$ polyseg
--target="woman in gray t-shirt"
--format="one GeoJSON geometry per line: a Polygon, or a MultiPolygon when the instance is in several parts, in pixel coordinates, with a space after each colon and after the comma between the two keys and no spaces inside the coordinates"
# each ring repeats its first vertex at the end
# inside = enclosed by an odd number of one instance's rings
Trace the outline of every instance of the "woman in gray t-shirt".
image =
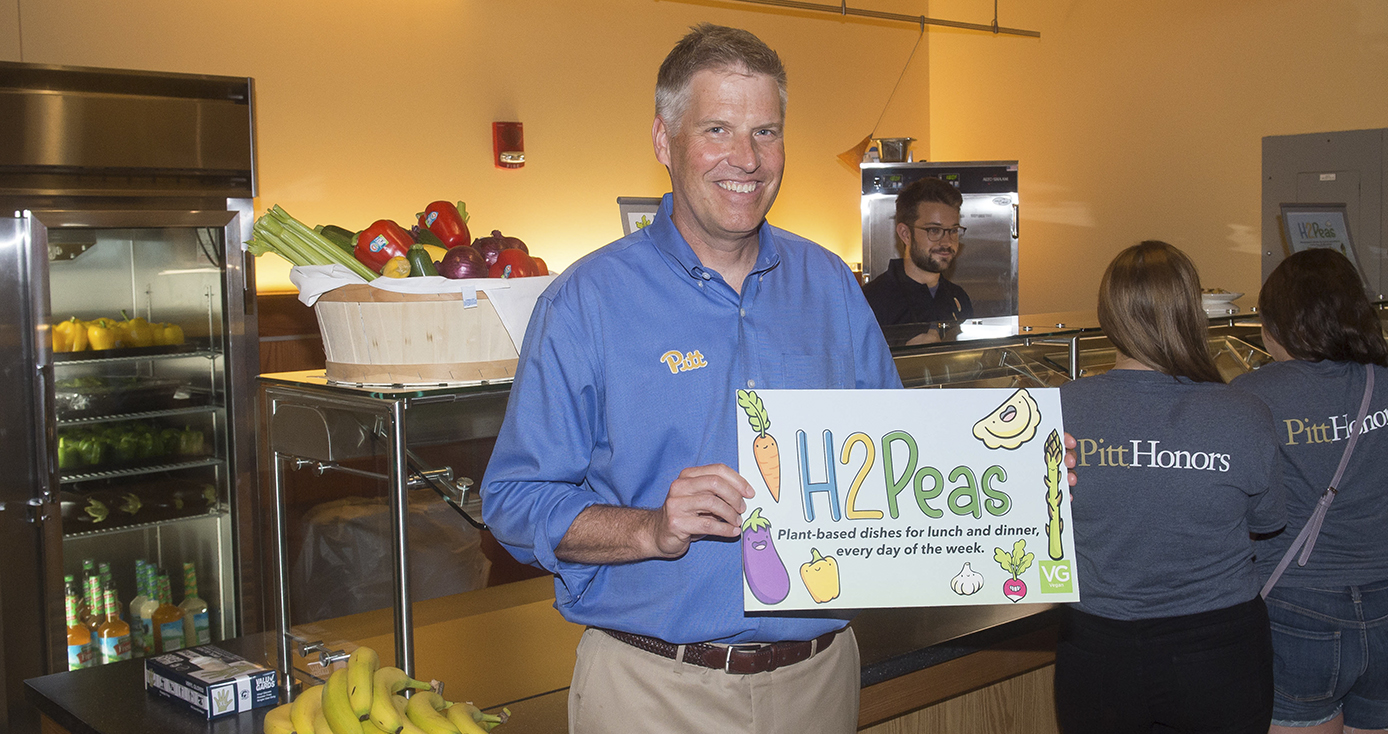
{"type": "Polygon", "coordinates": [[[1266,732],[1272,715],[1272,655],[1266,607],[1259,597],[1250,532],[1273,532],[1285,524],[1271,414],[1259,400],[1225,385],[1210,356],[1197,272],[1185,254],[1168,244],[1148,241],[1122,251],[1109,266],[1099,287],[1099,321],[1118,353],[1114,370],[1061,387],[1066,427],[1079,442],[1077,468],[1085,477],[1072,508],[1082,600],[1068,611],[1057,651],[1055,682],[1058,718],[1065,733],[1152,731],[1155,725],[1185,732],[1266,732]]]}
{"type": "Polygon", "coordinates": [[[1388,344],[1354,267],[1343,255],[1329,249],[1314,249],[1291,255],[1270,274],[1259,295],[1264,344],[1277,361],[1234,381],[1231,386],[1260,398],[1272,412],[1284,473],[1289,521],[1286,531],[1257,543],[1257,566],[1266,579],[1306,523],[1333,476],[1352,430],[1360,434],[1306,566],[1291,564],[1267,598],[1275,657],[1273,734],[1288,732],[1319,734],[1388,729],[1388,344]],[[1373,370],[1375,386],[1364,421],[1355,426],[1369,370],[1373,370]]]}

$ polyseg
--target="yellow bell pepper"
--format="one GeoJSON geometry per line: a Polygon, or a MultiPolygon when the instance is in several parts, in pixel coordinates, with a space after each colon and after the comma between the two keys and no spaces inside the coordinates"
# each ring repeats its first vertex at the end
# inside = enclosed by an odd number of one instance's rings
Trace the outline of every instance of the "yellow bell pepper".
{"type": "Polygon", "coordinates": [[[117,347],[120,343],[120,336],[117,323],[107,319],[101,318],[86,323],[86,328],[89,346],[94,350],[105,350],[117,347]]]}
{"type": "Polygon", "coordinates": [[[70,351],[75,352],[86,351],[89,347],[88,331],[83,323],[75,317],[71,317],[68,321],[64,322],[67,326],[70,339],[70,351]]]}
{"type": "Polygon", "coordinates": [[[122,309],[122,315],[126,319],[121,324],[125,337],[122,341],[126,347],[146,347],[154,345],[154,329],[142,316],[131,320],[122,309]]]}
{"type": "Polygon", "coordinates": [[[832,556],[825,557],[816,549],[812,549],[812,560],[801,565],[800,572],[803,583],[813,599],[817,603],[825,603],[838,597],[840,593],[840,579],[836,561],[832,556]]]}
{"type": "Polygon", "coordinates": [[[86,351],[89,347],[88,331],[83,323],[75,317],[71,317],[67,322],[71,340],[71,351],[75,352],[86,351]]]}
{"type": "Polygon", "coordinates": [[[185,342],[185,337],[180,326],[172,323],[163,322],[158,324],[153,325],[154,339],[154,344],[159,346],[180,345],[185,342]]]}
{"type": "Polygon", "coordinates": [[[73,337],[70,321],[62,321],[52,326],[51,333],[52,350],[56,353],[64,353],[74,351],[73,346],[73,337]]]}
{"type": "Polygon", "coordinates": [[[408,277],[410,272],[411,267],[406,257],[402,256],[393,256],[382,266],[381,275],[385,277],[396,278],[401,278],[408,277]]]}

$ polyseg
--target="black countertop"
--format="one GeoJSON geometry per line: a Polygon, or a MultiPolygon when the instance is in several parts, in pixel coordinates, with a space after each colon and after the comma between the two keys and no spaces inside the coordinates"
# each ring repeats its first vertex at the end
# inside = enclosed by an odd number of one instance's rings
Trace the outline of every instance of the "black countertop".
{"type": "MultiPolygon", "coordinates": [[[[995,606],[865,610],[851,623],[858,639],[863,666],[862,683],[864,688],[962,657],[1057,623],[1059,610],[1043,605],[1009,607],[995,606]]],[[[26,681],[26,698],[38,710],[74,734],[135,734],[141,732],[210,732],[214,734],[259,734],[266,708],[208,722],[166,700],[143,690],[143,659],[138,659],[81,670],[54,674],[26,681]]],[[[508,706],[514,715],[504,729],[509,734],[567,731],[567,689],[557,689],[513,701],[489,702],[491,711],[508,706]]],[[[261,633],[216,643],[248,659],[273,665],[276,656],[275,633],[261,633]]]]}
{"type": "MultiPolygon", "coordinates": [[[[208,722],[172,702],[144,690],[144,659],[135,659],[85,669],[53,674],[25,681],[25,699],[40,712],[74,734],[142,734],[146,732],[212,732],[216,734],[261,734],[265,708],[208,722]]],[[[262,663],[276,658],[275,635],[270,632],[216,642],[217,645],[250,660],[262,663]]]]}

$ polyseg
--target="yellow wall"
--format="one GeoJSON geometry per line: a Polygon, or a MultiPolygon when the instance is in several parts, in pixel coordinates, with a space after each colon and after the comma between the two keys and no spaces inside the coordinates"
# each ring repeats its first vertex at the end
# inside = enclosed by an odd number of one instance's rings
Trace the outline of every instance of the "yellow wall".
{"type": "MultiPolygon", "coordinates": [[[[495,228],[520,237],[557,268],[621,234],[615,197],[664,193],[669,181],[650,151],[651,93],[657,64],[687,26],[702,20],[747,27],[780,51],[791,72],[787,177],[771,221],[822,242],[851,262],[861,259],[857,177],[834,158],[871,131],[918,35],[913,26],[703,0],[412,0],[390,3],[361,0],[127,0],[0,0],[0,59],[36,62],[253,76],[258,96],[260,211],[277,202],[302,219],[359,228],[382,216],[407,221],[433,198],[465,199],[478,235],[495,228]],[[526,125],[527,168],[501,172],[491,166],[490,121],[517,118],[526,125]]],[[[1028,312],[1090,308],[1102,268],[1117,250],[1142,238],[1165,238],[1193,254],[1208,285],[1255,294],[1260,280],[1260,138],[1267,135],[1388,126],[1388,4],[1378,0],[1241,0],[1116,3],[1093,0],[1001,0],[1002,25],[1041,30],[1041,40],[932,28],[877,132],[918,137],[917,156],[940,160],[1019,159],[1022,190],[1021,303],[1028,312]]],[[[921,0],[856,0],[852,6],[984,23],[992,19],[989,0],[921,0]]],[[[261,267],[261,289],[287,288],[284,268],[261,267]]]]}
{"type": "MultiPolygon", "coordinates": [[[[930,32],[931,149],[936,159],[1020,159],[1022,247],[1020,259],[1022,309],[1032,312],[1092,308],[1102,270],[1117,251],[1144,238],[1164,239],[1188,251],[1201,269],[1204,285],[1256,295],[1260,282],[1261,137],[1388,126],[1388,4],[1378,0],[1216,0],[1177,0],[1170,2],[1103,2],[1096,0],[1001,0],[1002,24],[1040,30],[1041,40],[1010,39],[940,30],[930,32]]],[[[992,13],[989,0],[930,0],[931,14],[946,17],[992,13]]]]}
{"type": "MultiPolygon", "coordinates": [[[[259,212],[276,203],[303,220],[359,228],[385,216],[407,225],[428,202],[441,198],[466,200],[475,236],[496,228],[523,239],[553,267],[561,267],[622,234],[615,199],[623,195],[659,195],[668,190],[668,176],[653,158],[650,140],[654,78],[660,61],[689,25],[705,20],[748,28],[780,52],[790,72],[787,178],[770,220],[821,242],[852,263],[861,259],[858,177],[835,158],[870,132],[919,33],[911,26],[713,2],[658,0],[332,0],[0,0],[0,59],[254,77],[258,110],[259,212]],[[526,168],[501,172],[491,164],[490,122],[517,119],[525,124],[526,168]]],[[[927,137],[928,91],[924,45],[882,127],[884,135],[927,137]]],[[[261,260],[260,290],[288,289],[287,269],[261,260]]],[[[910,0],[876,0],[876,7],[896,12],[920,12],[910,0]]]]}

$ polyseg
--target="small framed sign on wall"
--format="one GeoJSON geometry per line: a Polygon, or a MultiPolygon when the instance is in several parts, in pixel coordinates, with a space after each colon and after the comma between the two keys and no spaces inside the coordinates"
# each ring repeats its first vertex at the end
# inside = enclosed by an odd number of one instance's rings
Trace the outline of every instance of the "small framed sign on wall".
{"type": "Polygon", "coordinates": [[[622,220],[624,236],[644,227],[653,222],[662,200],[660,197],[618,197],[617,201],[622,220]]]}

